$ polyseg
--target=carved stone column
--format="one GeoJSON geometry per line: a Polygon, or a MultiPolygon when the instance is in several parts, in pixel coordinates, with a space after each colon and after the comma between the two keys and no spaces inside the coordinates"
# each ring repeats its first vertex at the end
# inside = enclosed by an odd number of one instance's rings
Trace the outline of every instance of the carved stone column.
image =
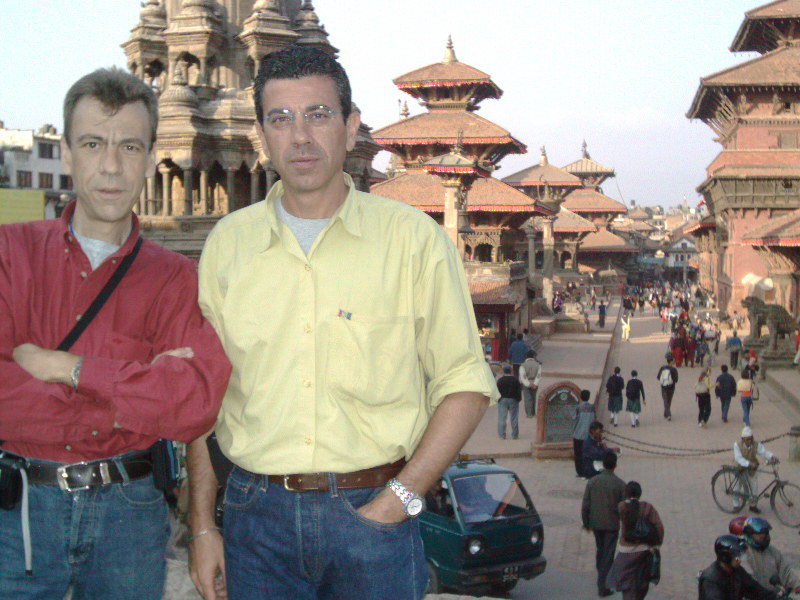
{"type": "Polygon", "coordinates": [[[193,191],[193,168],[190,167],[183,170],[184,178],[184,198],[183,215],[189,216],[192,215],[193,191]]]}
{"type": "Polygon", "coordinates": [[[146,196],[145,201],[145,214],[150,215],[154,215],[156,212],[155,185],[155,177],[154,176],[146,178],[145,192],[146,196]]]}
{"type": "Polygon", "coordinates": [[[449,180],[443,177],[441,181],[445,189],[444,212],[444,228],[451,240],[458,246],[459,235],[458,234],[458,212],[457,208],[459,184],[458,180],[449,180]]]}
{"type": "Polygon", "coordinates": [[[208,206],[208,170],[203,168],[200,172],[199,193],[199,199],[202,215],[208,214],[209,207],[208,206]]]}
{"type": "Polygon", "coordinates": [[[527,264],[528,281],[530,285],[534,285],[535,273],[535,241],[536,229],[531,220],[525,228],[525,230],[528,246],[528,266],[527,264]]]}
{"type": "Polygon", "coordinates": [[[260,190],[260,175],[259,170],[257,167],[250,170],[250,199],[251,203],[257,202],[261,199],[260,190]]]}
{"type": "Polygon", "coordinates": [[[163,164],[159,166],[159,171],[162,176],[162,199],[161,216],[169,216],[170,212],[171,186],[171,171],[169,167],[163,164]]]}
{"type": "Polygon", "coordinates": [[[555,216],[542,217],[542,226],[543,238],[542,242],[543,248],[543,296],[550,306],[553,300],[554,249],[555,245],[554,236],[554,226],[555,216]]]}
{"type": "Polygon", "coordinates": [[[228,198],[228,212],[234,212],[238,207],[235,196],[235,176],[238,169],[228,168],[226,171],[226,191],[228,198]]]}

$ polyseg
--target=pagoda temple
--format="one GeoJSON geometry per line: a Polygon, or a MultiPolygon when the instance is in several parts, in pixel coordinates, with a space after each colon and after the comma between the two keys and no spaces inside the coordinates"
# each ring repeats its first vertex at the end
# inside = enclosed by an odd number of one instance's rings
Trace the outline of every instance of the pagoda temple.
{"type": "Polygon", "coordinates": [[[796,317],[798,313],[798,286],[795,274],[800,266],[794,253],[780,250],[788,241],[767,231],[784,215],[800,207],[800,71],[800,3],[796,0],[778,0],[747,12],[731,46],[731,51],[757,51],[761,56],[702,79],[686,117],[704,121],[712,130],[723,149],[707,168],[707,178],[699,187],[711,218],[703,220],[689,230],[699,242],[701,276],[710,282],[720,308],[730,313],[734,310],[742,311],[741,301],[751,294],[768,302],[779,301],[796,317]]]}
{"type": "MultiPolygon", "coordinates": [[[[145,235],[191,257],[198,257],[207,233],[221,216],[263,198],[267,190],[278,178],[256,135],[252,90],[253,81],[262,57],[293,43],[317,47],[335,56],[338,50],[332,46],[310,0],[146,0],[129,39],[123,45],[130,71],[152,86],[159,97],[159,124],[155,149],[158,167],[156,175],[148,179],[137,209],[145,235]]],[[[354,150],[348,156],[345,167],[359,189],[368,189],[372,175],[371,162],[380,149],[372,140],[367,126],[362,124],[354,150]]]]}
{"type": "Polygon", "coordinates": [[[411,117],[404,106],[399,121],[376,130],[371,134],[375,141],[393,154],[389,170],[390,178],[370,187],[373,193],[412,205],[424,211],[441,224],[461,250],[480,329],[494,359],[504,358],[509,328],[520,331],[530,323],[529,300],[534,293],[533,241],[534,231],[521,228],[532,217],[554,217],[558,208],[548,207],[490,175],[505,156],[527,152],[526,147],[502,127],[477,115],[482,100],[501,98],[502,91],[487,74],[457,59],[452,40],[448,40],[443,60],[412,71],[393,80],[398,88],[419,101],[426,111],[411,117]],[[460,177],[454,176],[457,167],[465,173],[460,177]]]}

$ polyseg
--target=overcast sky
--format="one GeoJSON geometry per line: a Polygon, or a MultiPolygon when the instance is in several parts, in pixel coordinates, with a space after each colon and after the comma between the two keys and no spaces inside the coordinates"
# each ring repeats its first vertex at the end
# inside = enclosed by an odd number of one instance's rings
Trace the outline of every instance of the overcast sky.
{"type": "MultiPolygon", "coordinates": [[[[766,3],[747,0],[680,0],[658,1],[626,0],[402,0],[314,0],[313,4],[351,78],[356,102],[366,123],[376,129],[397,121],[399,99],[407,99],[412,115],[422,111],[417,102],[394,87],[392,78],[442,59],[448,35],[452,35],[458,60],[488,73],[504,93],[500,100],[485,100],[478,114],[504,127],[528,147],[528,155],[506,157],[496,175],[501,178],[539,161],[539,148],[544,145],[551,163],[562,166],[579,158],[582,140],[586,139],[592,159],[615,169],[618,177],[605,183],[603,192],[621,201],[674,206],[686,195],[691,205],[700,199],[694,189],[705,179],[705,168],[721,149],[707,125],[684,118],[701,78],[758,56],[752,53],[732,54],[728,49],[746,11],[766,3]]],[[[62,131],[61,106],[65,91],[74,80],[96,67],[126,63],[121,46],[138,20],[139,0],[0,0],[0,54],[3,58],[3,79],[0,85],[0,118],[8,128],[32,129],[51,122],[62,131]]],[[[375,161],[377,169],[386,165],[386,152],[375,161]]]]}

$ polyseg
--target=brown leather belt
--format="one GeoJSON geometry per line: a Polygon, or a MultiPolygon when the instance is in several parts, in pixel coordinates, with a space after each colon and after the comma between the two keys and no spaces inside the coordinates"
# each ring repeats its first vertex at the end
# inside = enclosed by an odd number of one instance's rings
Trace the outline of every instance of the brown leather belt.
{"type": "Polygon", "coordinates": [[[132,480],[140,479],[152,473],[153,469],[150,451],[119,458],[69,464],[54,464],[31,462],[26,468],[29,484],[35,484],[59,486],[62,490],[70,492],[132,480]],[[117,463],[121,463],[125,473],[120,471],[117,463]]]}
{"type": "MultiPolygon", "coordinates": [[[[405,458],[395,462],[349,473],[333,473],[338,489],[351,489],[383,486],[389,480],[396,476],[406,464],[405,458]]],[[[275,475],[266,476],[271,484],[280,485],[289,491],[328,491],[330,487],[329,473],[325,472],[318,473],[275,475]]]]}

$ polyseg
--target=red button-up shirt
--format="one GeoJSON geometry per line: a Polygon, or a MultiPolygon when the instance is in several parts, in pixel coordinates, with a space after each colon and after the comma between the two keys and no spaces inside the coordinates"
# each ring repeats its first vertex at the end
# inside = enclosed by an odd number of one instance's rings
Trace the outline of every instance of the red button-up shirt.
{"type": "Polygon", "coordinates": [[[68,226],[76,203],[65,208],[62,219],[0,226],[0,440],[6,440],[2,448],[27,457],[66,462],[96,459],[147,448],[160,438],[189,442],[212,427],[232,369],[214,329],[203,317],[197,303],[196,263],[145,239],[138,254],[123,280],[69,352],[83,356],[79,387],[41,382],[22,369],[12,358],[13,349],[26,342],[54,350],[107,282],[122,258],[131,252],[140,233],[138,219],[133,216],[134,230],[122,247],[94,270],[68,226]],[[195,355],[191,360],[167,356],[150,363],[157,354],[180,347],[191,347],[195,355]]]}

